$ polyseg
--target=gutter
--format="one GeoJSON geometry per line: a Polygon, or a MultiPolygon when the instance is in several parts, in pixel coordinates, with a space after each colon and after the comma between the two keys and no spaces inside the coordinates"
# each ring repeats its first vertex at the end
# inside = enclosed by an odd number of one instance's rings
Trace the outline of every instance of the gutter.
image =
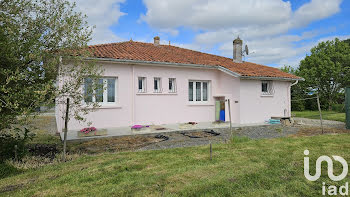
{"type": "Polygon", "coordinates": [[[268,77],[252,76],[241,76],[242,79],[249,79],[270,80],[288,81],[305,81],[305,79],[304,78],[300,78],[296,79],[295,78],[279,77],[268,77]]]}
{"type": "MultiPolygon", "coordinates": [[[[296,80],[292,85],[291,83],[291,87],[295,85],[300,81],[298,80],[296,80]]],[[[304,79],[303,78],[303,80],[304,80],[304,79]]]]}
{"type": "Polygon", "coordinates": [[[269,80],[290,81],[297,81],[299,80],[304,81],[304,79],[302,78],[296,79],[292,78],[276,77],[269,77],[249,76],[243,76],[240,74],[232,71],[222,66],[214,66],[198,64],[188,64],[178,63],[162,62],[150,61],[134,60],[122,59],[106,58],[102,58],[84,57],[83,59],[89,60],[93,60],[103,62],[114,62],[124,64],[141,65],[162,66],[180,67],[193,68],[198,68],[215,69],[219,70],[232,76],[241,78],[242,79],[248,79],[265,80],[269,80]]]}
{"type": "Polygon", "coordinates": [[[136,93],[135,86],[135,77],[134,64],[132,67],[132,86],[131,90],[132,94],[132,118],[131,116],[132,120],[132,125],[136,124],[135,123],[135,91],[136,93]]]}

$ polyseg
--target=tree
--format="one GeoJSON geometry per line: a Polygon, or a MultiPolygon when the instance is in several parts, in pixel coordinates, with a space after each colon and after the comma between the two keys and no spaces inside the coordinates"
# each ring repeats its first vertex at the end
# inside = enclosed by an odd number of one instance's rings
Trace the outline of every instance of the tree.
{"type": "MultiPolygon", "coordinates": [[[[306,102],[305,100],[301,100],[308,97],[307,90],[303,81],[299,81],[297,84],[291,87],[291,101],[292,99],[291,105],[292,111],[301,111],[305,110],[306,102]]],[[[281,68],[280,68],[282,71],[299,76],[299,69],[297,68],[292,67],[292,66],[285,65],[281,68]]]]}
{"type": "Polygon", "coordinates": [[[1,66],[0,71],[0,134],[4,133],[15,126],[23,125],[29,116],[32,115],[36,108],[51,102],[54,99],[59,102],[64,102],[62,98],[70,97],[72,102],[72,115],[78,119],[83,120],[82,115],[87,113],[90,109],[89,105],[96,107],[97,103],[88,103],[82,107],[82,93],[81,88],[85,77],[98,78],[101,72],[94,62],[88,61],[82,61],[84,57],[89,56],[88,50],[83,50],[87,45],[90,40],[92,28],[87,25],[86,16],[74,11],[75,4],[72,4],[64,0],[0,0],[0,62],[1,66]],[[69,66],[59,66],[69,62],[69,66]]]}
{"type": "Polygon", "coordinates": [[[335,40],[323,42],[320,43],[315,47],[311,49],[311,55],[306,56],[305,59],[300,62],[299,72],[298,74],[305,79],[306,86],[309,87],[309,91],[314,90],[320,94],[321,100],[330,111],[332,109],[332,105],[339,97],[344,88],[350,84],[350,48],[347,43],[343,42],[336,38],[335,40]]]}
{"type": "Polygon", "coordinates": [[[348,40],[343,40],[343,42],[348,43],[346,44],[350,45],[350,39],[346,39],[348,40]]]}

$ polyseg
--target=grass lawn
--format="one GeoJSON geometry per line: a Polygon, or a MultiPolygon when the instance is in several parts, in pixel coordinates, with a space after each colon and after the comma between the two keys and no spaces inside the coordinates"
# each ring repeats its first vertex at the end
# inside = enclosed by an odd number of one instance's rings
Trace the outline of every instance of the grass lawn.
{"type": "MultiPolygon", "coordinates": [[[[333,120],[338,121],[345,122],[345,113],[341,113],[333,111],[322,111],[322,118],[326,120],[333,120]]],[[[294,117],[300,117],[314,119],[318,119],[320,118],[319,113],[319,111],[293,111],[292,114],[296,116],[294,117]]]]}
{"type": "MultiPolygon", "coordinates": [[[[149,151],[109,153],[83,156],[68,162],[51,165],[14,174],[0,180],[0,195],[7,196],[136,196],[281,196],[321,196],[322,182],[338,186],[343,185],[346,181],[350,181],[348,177],[338,182],[331,181],[327,176],[326,165],[323,165],[321,178],[315,182],[307,181],[303,174],[303,151],[307,148],[310,152],[311,174],[315,174],[315,160],[322,155],[341,155],[345,160],[350,161],[350,134],[339,134],[335,135],[322,135],[310,137],[295,137],[259,140],[250,140],[246,138],[235,138],[231,144],[213,144],[213,160],[209,161],[209,146],[149,151]]],[[[335,161],[334,172],[337,176],[342,170],[341,165],[335,161]]]]}

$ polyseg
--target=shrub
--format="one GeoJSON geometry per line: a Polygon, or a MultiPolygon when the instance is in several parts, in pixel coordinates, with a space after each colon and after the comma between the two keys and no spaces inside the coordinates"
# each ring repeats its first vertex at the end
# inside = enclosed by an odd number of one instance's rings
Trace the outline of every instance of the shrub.
{"type": "Polygon", "coordinates": [[[12,128],[11,130],[3,131],[1,131],[0,136],[0,163],[2,163],[6,160],[9,159],[14,159],[17,152],[17,159],[21,159],[22,158],[26,155],[27,151],[25,147],[26,142],[33,137],[30,135],[30,131],[26,128],[22,129],[16,128],[12,128]],[[16,144],[17,146],[17,151],[15,149],[16,144]]]}
{"type": "Polygon", "coordinates": [[[344,113],[345,111],[345,105],[343,104],[332,104],[332,110],[340,113],[344,113]]]}

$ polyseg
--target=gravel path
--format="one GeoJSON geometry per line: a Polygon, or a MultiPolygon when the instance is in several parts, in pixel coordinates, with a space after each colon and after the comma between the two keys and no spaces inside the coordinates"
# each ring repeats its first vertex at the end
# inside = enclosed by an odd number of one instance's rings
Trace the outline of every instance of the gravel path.
{"type": "MultiPolygon", "coordinates": [[[[315,126],[320,127],[321,125],[320,121],[321,120],[317,119],[299,118],[295,117],[294,120],[297,125],[306,126],[315,126]]],[[[337,128],[344,129],[345,128],[345,124],[344,122],[328,120],[323,120],[323,126],[326,127],[333,128],[337,128]]]]}
{"type": "MultiPolygon", "coordinates": [[[[209,144],[210,142],[214,143],[218,143],[228,141],[230,138],[230,132],[229,128],[222,128],[218,129],[212,129],[216,132],[221,133],[217,136],[206,137],[200,138],[191,138],[180,133],[183,133],[181,132],[163,133],[161,134],[170,138],[167,140],[149,145],[141,148],[138,150],[146,150],[163,149],[170,148],[185,147],[203,145],[209,144]]],[[[267,125],[265,126],[257,126],[237,128],[233,129],[233,136],[245,136],[254,139],[270,138],[283,137],[293,134],[297,133],[299,128],[295,127],[284,127],[281,125],[267,125]]],[[[205,131],[205,130],[194,130],[192,131],[185,131],[186,135],[191,135],[191,133],[198,133],[198,131],[205,131]]],[[[211,130],[206,130],[207,132],[211,130]]]]}

